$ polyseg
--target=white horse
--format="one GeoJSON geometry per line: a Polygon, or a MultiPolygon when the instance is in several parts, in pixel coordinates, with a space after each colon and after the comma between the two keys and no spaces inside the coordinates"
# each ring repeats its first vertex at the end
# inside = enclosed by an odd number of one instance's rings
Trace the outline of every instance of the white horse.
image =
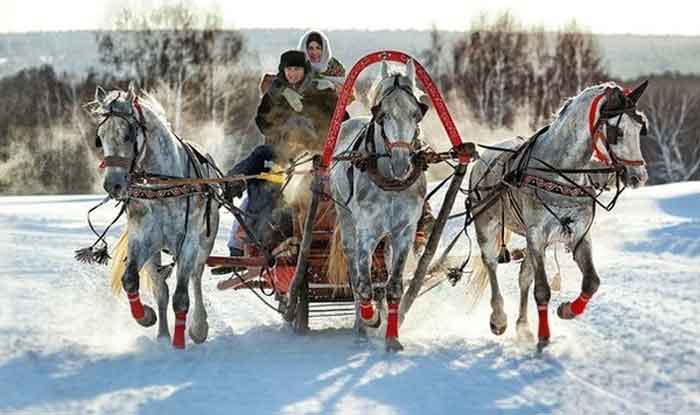
{"type": "Polygon", "coordinates": [[[195,304],[189,335],[196,343],[204,342],[208,333],[207,315],[202,296],[201,278],[205,263],[214,244],[219,222],[218,203],[211,198],[217,189],[208,186],[192,185],[167,186],[143,184],[143,178],[202,178],[215,177],[215,166],[211,156],[204,156],[172,133],[161,106],[153,98],[146,96],[138,97],[132,83],[127,92],[115,90],[108,93],[98,86],[96,92],[94,114],[103,117],[97,131],[97,138],[104,151],[105,174],[103,187],[113,199],[125,202],[128,219],[126,239],[121,241],[128,246],[121,280],[128,297],[133,318],[144,327],[151,326],[159,319],[158,338],[170,338],[166,315],[170,295],[165,280],[172,266],[164,272],[149,272],[153,277],[153,290],[158,306],[158,319],[152,308],[141,303],[139,292],[139,271],[147,265],[159,264],[161,251],[165,250],[173,256],[177,265],[177,283],[173,298],[173,308],[176,318],[172,343],[175,348],[185,348],[184,333],[189,305],[188,285],[192,279],[195,304]]]}
{"type": "Polygon", "coordinates": [[[545,272],[544,255],[546,247],[560,241],[568,246],[583,275],[581,294],[575,301],[561,304],[557,314],[564,319],[570,319],[583,313],[587,303],[599,288],[600,280],[593,263],[590,230],[593,221],[596,204],[592,180],[606,185],[608,176],[599,171],[591,178],[592,157],[599,159],[626,185],[634,187],[643,185],[648,178],[640,148],[640,136],[646,128],[646,118],[636,110],[636,104],[647,86],[646,82],[629,93],[611,83],[589,87],[566,102],[550,126],[525,142],[515,139],[502,142],[481,153],[481,159],[474,165],[470,177],[470,197],[474,210],[477,239],[480,246],[482,263],[476,266],[472,281],[476,287],[485,287],[486,277],[490,282],[492,311],[490,322],[492,333],[499,335],[506,331],[507,321],[496,273],[498,263],[507,261],[504,241],[508,239],[508,230],[526,237],[527,255],[520,268],[520,315],[517,322],[518,335],[526,339],[533,338],[527,323],[527,294],[534,277],[534,295],[539,314],[538,345],[540,350],[549,343],[548,309],[550,289],[545,272]]]}
{"type": "MultiPolygon", "coordinates": [[[[413,246],[426,192],[426,181],[422,166],[417,164],[415,155],[419,145],[419,124],[428,107],[420,101],[415,82],[415,69],[411,60],[406,66],[406,75],[389,73],[387,64],[382,61],[380,76],[373,88],[370,98],[372,117],[353,118],[343,123],[334,155],[336,157],[345,155],[352,151],[364,151],[369,157],[359,164],[347,160],[338,162],[333,169],[330,178],[332,194],[336,201],[347,202],[347,208],[337,208],[337,215],[343,249],[347,262],[351,286],[362,323],[371,327],[379,327],[380,315],[372,302],[374,295],[371,278],[373,253],[380,241],[385,240],[388,277],[386,292],[388,315],[385,341],[387,351],[399,351],[403,348],[398,339],[398,311],[403,292],[402,277],[409,251],[413,246]]],[[[360,330],[358,321],[355,329],[360,330]]]]}

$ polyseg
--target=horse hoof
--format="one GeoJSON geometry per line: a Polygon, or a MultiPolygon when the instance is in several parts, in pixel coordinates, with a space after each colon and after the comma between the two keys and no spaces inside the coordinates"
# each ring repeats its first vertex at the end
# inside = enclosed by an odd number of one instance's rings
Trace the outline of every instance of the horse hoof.
{"type": "Polygon", "coordinates": [[[209,326],[207,322],[202,324],[201,329],[194,330],[194,326],[190,326],[188,330],[189,335],[193,342],[197,344],[201,344],[207,339],[209,326]]]}
{"type": "Polygon", "coordinates": [[[156,314],[152,308],[146,305],[143,305],[144,312],[144,316],[140,319],[136,320],[141,326],[145,327],[149,327],[155,324],[157,320],[156,314]]]}
{"type": "Polygon", "coordinates": [[[507,324],[500,327],[496,326],[492,321],[490,324],[490,328],[493,334],[497,335],[501,335],[506,331],[507,325],[507,324]]]}
{"type": "Polygon", "coordinates": [[[542,353],[543,351],[549,344],[550,343],[549,338],[539,338],[539,340],[537,344],[537,349],[538,353],[542,353]]]}
{"type": "Polygon", "coordinates": [[[564,302],[559,305],[557,309],[557,315],[562,319],[569,320],[574,318],[577,316],[572,312],[571,307],[571,303],[569,302],[564,302]]]}
{"type": "Polygon", "coordinates": [[[400,342],[399,342],[397,337],[386,337],[385,346],[385,351],[391,353],[395,353],[404,350],[404,348],[400,342]]]}

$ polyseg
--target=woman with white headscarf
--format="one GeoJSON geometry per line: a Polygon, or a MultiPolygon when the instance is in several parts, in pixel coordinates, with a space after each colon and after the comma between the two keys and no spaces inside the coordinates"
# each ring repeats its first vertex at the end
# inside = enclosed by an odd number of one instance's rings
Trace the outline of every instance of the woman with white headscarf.
{"type": "Polygon", "coordinates": [[[323,32],[316,30],[309,30],[300,39],[298,46],[298,50],[304,51],[311,65],[313,71],[319,80],[318,84],[319,88],[328,87],[333,87],[339,91],[342,86],[345,79],[345,69],[341,63],[332,55],[332,49],[329,41],[327,37],[323,32]]]}

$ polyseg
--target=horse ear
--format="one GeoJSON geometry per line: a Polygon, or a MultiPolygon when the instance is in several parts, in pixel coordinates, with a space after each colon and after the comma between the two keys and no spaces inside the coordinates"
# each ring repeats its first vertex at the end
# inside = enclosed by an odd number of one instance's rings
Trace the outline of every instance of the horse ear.
{"type": "Polygon", "coordinates": [[[648,80],[645,80],[627,95],[627,96],[632,102],[636,104],[639,99],[642,95],[647,87],[649,82],[648,80]]]}
{"type": "Polygon", "coordinates": [[[381,64],[380,75],[380,79],[384,79],[389,77],[389,69],[388,64],[384,61],[383,60],[381,64]]]}
{"type": "Polygon", "coordinates": [[[98,86],[96,87],[95,96],[95,101],[102,103],[107,94],[106,93],[106,92],[102,87],[98,86]]]}
{"type": "Polygon", "coordinates": [[[136,85],[134,81],[130,81],[128,88],[127,95],[127,99],[132,100],[137,96],[136,87],[136,85]]]}
{"type": "Polygon", "coordinates": [[[409,59],[406,64],[406,75],[412,85],[415,86],[415,67],[414,63],[412,59],[409,59]]]}

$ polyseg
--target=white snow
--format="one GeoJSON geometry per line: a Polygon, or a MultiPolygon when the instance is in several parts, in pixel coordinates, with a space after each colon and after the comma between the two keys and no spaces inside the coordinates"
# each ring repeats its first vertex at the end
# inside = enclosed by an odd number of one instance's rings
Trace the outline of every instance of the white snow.
{"type": "MultiPolygon", "coordinates": [[[[381,337],[365,345],[354,341],[348,320],[312,321],[312,334],[301,338],[293,334],[276,314],[247,292],[216,291],[216,278],[205,272],[204,284],[210,327],[209,340],[197,346],[188,339],[186,352],[155,341],[155,328],[143,329],[131,320],[126,299],[110,294],[105,267],[80,265],[73,260],[73,250],[90,244],[93,240],[84,220],[86,212],[101,196],[2,197],[0,205],[0,414],[57,413],[130,414],[134,413],[349,414],[501,413],[505,414],[576,413],[700,414],[700,274],[700,182],[626,190],[613,213],[599,212],[594,230],[595,260],[603,283],[582,317],[571,322],[557,319],[555,306],[578,295],[581,277],[571,258],[559,250],[563,276],[562,293],[554,293],[550,309],[553,344],[539,357],[533,344],[522,344],[515,339],[518,297],[516,264],[499,268],[510,325],[503,337],[490,334],[488,296],[468,315],[465,304],[464,281],[454,288],[445,283],[417,300],[400,335],[407,350],[398,355],[385,355],[381,337]]],[[[223,254],[232,216],[224,215],[215,252],[223,254]]],[[[105,207],[95,214],[95,223],[105,226],[115,211],[105,207]]],[[[530,324],[535,331],[536,315],[531,305],[530,324]]],[[[120,228],[110,234],[113,243],[120,228]]]]}

